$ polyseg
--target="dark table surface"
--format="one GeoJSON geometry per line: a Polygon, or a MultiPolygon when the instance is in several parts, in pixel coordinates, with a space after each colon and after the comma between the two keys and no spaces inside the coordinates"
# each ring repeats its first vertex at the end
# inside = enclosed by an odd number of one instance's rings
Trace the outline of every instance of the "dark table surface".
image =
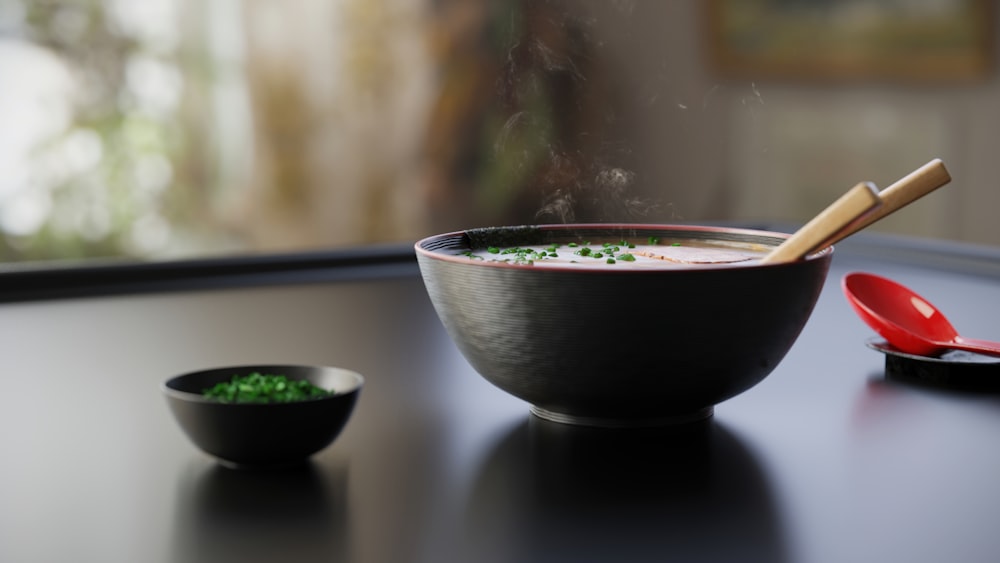
{"type": "Polygon", "coordinates": [[[282,262],[229,264],[208,276],[196,262],[174,280],[168,268],[142,273],[110,267],[87,279],[53,271],[0,273],[0,502],[0,562],[312,561],[419,562],[470,561],[666,561],[947,562],[1000,560],[1000,403],[996,396],[911,385],[885,377],[884,356],[864,346],[873,333],[851,312],[838,287],[843,273],[864,269],[910,285],[945,311],[963,334],[1000,341],[1000,251],[988,248],[860,235],[838,246],[827,285],[807,326],[785,359],[763,383],[716,407],[714,418],[702,424],[652,431],[605,431],[546,423],[530,416],[527,405],[489,385],[470,368],[449,339],[430,305],[409,249],[350,252],[347,259],[282,262]],[[222,468],[187,442],[168,411],[159,386],[174,373],[249,362],[335,365],[359,371],[368,379],[353,417],[337,441],[301,468],[279,472],[245,472],[222,468]]]}

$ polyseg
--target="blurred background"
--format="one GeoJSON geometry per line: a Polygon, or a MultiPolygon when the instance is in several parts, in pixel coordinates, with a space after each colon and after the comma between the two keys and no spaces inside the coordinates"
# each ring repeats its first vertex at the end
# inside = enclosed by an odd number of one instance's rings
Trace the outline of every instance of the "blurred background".
{"type": "Polygon", "coordinates": [[[888,233],[999,245],[1000,84],[996,75],[998,14],[991,0],[511,0],[141,0],[0,0],[0,263],[102,258],[161,259],[243,253],[301,251],[415,240],[434,233],[479,226],[576,221],[802,223],[861,179],[885,187],[935,156],[943,159],[953,176],[952,184],[871,228],[888,233]]]}

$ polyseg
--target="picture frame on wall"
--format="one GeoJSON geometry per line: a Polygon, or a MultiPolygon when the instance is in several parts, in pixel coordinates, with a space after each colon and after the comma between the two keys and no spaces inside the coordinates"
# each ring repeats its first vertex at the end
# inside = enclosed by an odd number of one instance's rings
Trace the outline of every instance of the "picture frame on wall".
{"type": "Polygon", "coordinates": [[[873,80],[932,82],[964,81],[982,79],[990,75],[994,66],[993,43],[996,4],[990,0],[709,0],[706,4],[709,45],[713,66],[721,75],[732,78],[836,81],[873,80]]]}

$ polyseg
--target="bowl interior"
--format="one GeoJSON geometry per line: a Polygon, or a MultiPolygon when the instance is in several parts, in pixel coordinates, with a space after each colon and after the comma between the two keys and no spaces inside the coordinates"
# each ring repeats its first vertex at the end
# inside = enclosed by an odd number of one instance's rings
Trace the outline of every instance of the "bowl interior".
{"type": "MultiPolygon", "coordinates": [[[[244,376],[254,373],[282,375],[294,380],[305,380],[323,389],[336,391],[336,396],[357,391],[363,384],[363,377],[356,373],[345,369],[320,366],[276,365],[249,365],[213,368],[180,375],[168,379],[164,384],[164,391],[179,399],[196,402],[219,403],[215,400],[203,397],[203,391],[217,384],[228,381],[234,376],[244,376]]],[[[251,406],[249,405],[231,404],[230,406],[251,406]]]]}
{"type": "Polygon", "coordinates": [[[496,227],[466,230],[429,237],[417,242],[415,251],[428,257],[463,262],[476,261],[484,265],[497,267],[524,266],[551,268],[573,268],[590,267],[606,269],[612,264],[619,269],[634,269],[645,260],[640,253],[638,262],[626,263],[621,260],[607,261],[631,252],[629,247],[618,247],[618,242],[625,242],[655,251],[661,257],[684,250],[695,250],[699,247],[715,253],[718,257],[705,259],[706,251],[693,257],[683,254],[645,263],[658,269],[703,267],[722,268],[755,265],[761,257],[784,241],[789,234],[749,229],[688,225],[597,224],[559,225],[496,227]],[[560,257],[554,260],[545,258],[532,260],[530,264],[514,255],[502,252],[529,246],[556,248],[560,257]],[[613,253],[601,252],[607,245],[616,245],[613,253]],[[587,246],[587,259],[580,256],[579,250],[587,246]],[[731,258],[736,253],[747,256],[745,260],[731,258]],[[599,260],[591,259],[600,252],[599,260]]]}

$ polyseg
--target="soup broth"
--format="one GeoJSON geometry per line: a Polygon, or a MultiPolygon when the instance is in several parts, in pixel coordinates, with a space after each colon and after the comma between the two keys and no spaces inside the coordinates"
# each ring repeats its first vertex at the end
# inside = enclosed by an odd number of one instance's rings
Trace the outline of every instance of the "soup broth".
{"type": "Polygon", "coordinates": [[[492,247],[460,253],[470,259],[519,265],[591,268],[635,268],[670,269],[717,265],[747,265],[756,263],[771,250],[769,246],[751,243],[681,239],[662,241],[652,239],[641,242],[622,240],[607,242],[560,243],[548,245],[534,245],[510,247],[492,247]]]}

